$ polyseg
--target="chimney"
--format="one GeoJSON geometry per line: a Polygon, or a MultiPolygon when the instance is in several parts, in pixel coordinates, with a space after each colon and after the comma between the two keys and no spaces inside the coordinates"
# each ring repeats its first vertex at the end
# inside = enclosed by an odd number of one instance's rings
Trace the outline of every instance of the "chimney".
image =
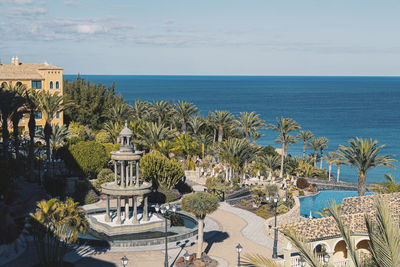
{"type": "Polygon", "coordinates": [[[20,58],[16,57],[15,58],[14,64],[17,66],[19,65],[19,59],[20,58]]]}
{"type": "Polygon", "coordinates": [[[11,62],[12,65],[14,65],[15,59],[16,58],[12,57],[11,62]]]}

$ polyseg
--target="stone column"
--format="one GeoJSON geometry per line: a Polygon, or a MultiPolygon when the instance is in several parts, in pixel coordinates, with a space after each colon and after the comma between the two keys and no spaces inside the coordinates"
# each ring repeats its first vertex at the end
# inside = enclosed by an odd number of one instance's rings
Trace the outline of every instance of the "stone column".
{"type": "Polygon", "coordinates": [[[118,183],[118,165],[116,159],[114,162],[114,168],[115,182],[116,186],[118,183]]]}
{"type": "Polygon", "coordinates": [[[106,222],[110,222],[111,221],[110,214],[110,196],[108,195],[106,195],[106,209],[105,220],[106,222]]]}
{"type": "Polygon", "coordinates": [[[133,218],[132,220],[133,224],[137,224],[138,223],[137,216],[137,196],[133,196],[132,198],[133,204],[133,218]]]}
{"type": "Polygon", "coordinates": [[[136,184],[134,185],[139,186],[139,160],[137,160],[136,163],[136,184]]]}
{"type": "Polygon", "coordinates": [[[126,167],[126,173],[125,171],[126,175],[125,182],[126,186],[129,186],[129,180],[130,174],[129,169],[129,165],[127,162],[126,167]]]}
{"type": "Polygon", "coordinates": [[[121,224],[121,196],[118,196],[117,199],[117,223],[120,224],[121,224]]]}
{"type": "Polygon", "coordinates": [[[126,172],[125,167],[125,161],[121,161],[121,182],[120,187],[125,187],[125,175],[126,177],[125,170],[126,172]]]}
{"type": "Polygon", "coordinates": [[[148,196],[146,195],[143,196],[144,201],[143,210],[143,221],[149,221],[148,212],[148,196]]]}
{"type": "Polygon", "coordinates": [[[129,219],[129,198],[127,195],[125,198],[125,221],[128,221],[129,219]]]}
{"type": "Polygon", "coordinates": [[[130,171],[130,173],[129,178],[131,187],[133,184],[133,165],[131,160],[129,163],[130,171]]]}

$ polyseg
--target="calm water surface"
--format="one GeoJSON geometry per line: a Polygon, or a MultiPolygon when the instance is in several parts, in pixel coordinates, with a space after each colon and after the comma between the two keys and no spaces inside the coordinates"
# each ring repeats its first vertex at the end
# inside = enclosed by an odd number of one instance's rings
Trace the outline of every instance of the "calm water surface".
{"type": "MultiPolygon", "coordinates": [[[[378,139],[380,144],[387,144],[384,153],[400,155],[400,77],[281,77],[265,76],[261,77],[243,76],[131,76],[81,75],[91,81],[111,85],[115,80],[118,93],[122,94],[127,101],[131,103],[138,99],[151,101],[156,100],[167,100],[172,101],[181,100],[190,101],[197,105],[205,116],[209,110],[228,110],[235,114],[246,111],[254,111],[261,114],[262,118],[270,123],[278,116],[286,116],[294,119],[301,124],[303,130],[311,130],[317,136],[326,136],[329,140],[327,152],[335,150],[339,144],[345,144],[349,138],[357,136],[361,137],[378,139]]],[[[367,178],[369,183],[382,180],[384,173],[390,173],[399,178],[400,172],[385,168],[379,168],[368,173],[367,178]]],[[[263,145],[273,144],[277,134],[270,130],[265,130],[259,143],[263,145]]],[[[344,181],[355,182],[357,179],[355,171],[345,166],[341,172],[341,177],[344,181]]],[[[288,147],[289,153],[293,155],[301,155],[302,147],[300,143],[288,147]]],[[[65,75],[67,79],[77,77],[72,75],[65,75]]],[[[333,172],[336,177],[336,168],[333,166],[333,172]]]]}

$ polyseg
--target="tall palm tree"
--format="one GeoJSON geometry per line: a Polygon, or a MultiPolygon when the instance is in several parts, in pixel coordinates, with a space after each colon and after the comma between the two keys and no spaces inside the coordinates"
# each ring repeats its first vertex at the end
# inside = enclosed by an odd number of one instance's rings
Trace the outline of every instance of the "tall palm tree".
{"type": "Polygon", "coordinates": [[[118,121],[114,122],[110,120],[111,121],[107,121],[104,125],[104,129],[109,135],[114,144],[116,145],[119,134],[123,127],[118,121]]]}
{"type": "Polygon", "coordinates": [[[371,169],[382,166],[391,167],[389,168],[395,169],[395,166],[391,163],[396,161],[393,157],[395,155],[386,155],[380,156],[379,153],[385,146],[385,145],[378,146],[378,141],[370,139],[364,139],[356,137],[356,139],[350,139],[347,146],[340,145],[336,153],[340,157],[347,160],[347,164],[355,168],[358,172],[358,194],[361,196],[365,194],[366,190],[366,178],[367,172],[371,169]]]}
{"type": "Polygon", "coordinates": [[[336,158],[334,152],[329,152],[325,157],[326,162],[329,164],[328,171],[328,178],[330,182],[331,180],[331,176],[332,164],[335,162],[336,158]]]}
{"type": "Polygon", "coordinates": [[[266,125],[265,124],[264,120],[260,119],[260,114],[255,114],[255,112],[247,113],[249,112],[240,112],[240,116],[235,120],[236,126],[238,130],[243,132],[245,138],[249,141],[250,141],[250,136],[251,132],[256,131],[262,128],[266,125]]]}
{"type": "Polygon", "coordinates": [[[320,162],[320,169],[322,169],[323,157],[323,153],[324,149],[328,148],[327,142],[328,144],[328,139],[325,137],[319,137],[318,140],[320,144],[320,155],[321,153],[320,162]]]}
{"type": "MultiPolygon", "coordinates": [[[[51,126],[52,132],[50,138],[51,157],[54,158],[55,154],[57,148],[61,147],[64,143],[64,141],[68,138],[69,134],[69,132],[68,128],[64,125],[61,126],[61,127],[57,124],[52,124],[51,126]]],[[[45,135],[43,130],[37,132],[36,135],[39,139],[45,140],[45,135]]]]}
{"type": "Polygon", "coordinates": [[[303,142],[303,159],[305,158],[305,154],[307,146],[307,142],[314,138],[314,134],[310,131],[304,131],[300,130],[296,137],[298,140],[303,142]]]}
{"type": "MultiPolygon", "coordinates": [[[[286,134],[288,135],[285,135],[284,145],[284,149],[283,153],[285,158],[287,156],[287,152],[288,146],[292,144],[297,143],[297,142],[296,138],[292,135],[291,134],[286,134]]],[[[274,143],[278,144],[282,144],[282,139],[279,137],[277,137],[274,142],[274,143]]]]}
{"type": "Polygon", "coordinates": [[[276,117],[276,124],[269,124],[268,127],[275,131],[279,133],[279,137],[281,141],[282,146],[281,161],[281,165],[280,178],[283,178],[284,160],[284,153],[286,145],[285,140],[286,142],[286,136],[289,132],[294,131],[301,128],[299,124],[291,118],[287,118],[281,117],[280,119],[276,117]]]}
{"type": "Polygon", "coordinates": [[[195,155],[198,153],[199,149],[199,144],[195,141],[193,140],[192,136],[191,136],[187,134],[181,134],[174,139],[173,144],[172,152],[177,153],[175,154],[183,156],[184,160],[183,161],[184,169],[187,169],[187,163],[191,160],[191,156],[195,155]]]}
{"type": "Polygon", "coordinates": [[[181,129],[183,134],[187,133],[186,132],[186,125],[190,117],[191,116],[197,113],[198,113],[198,109],[193,103],[181,101],[176,102],[178,103],[174,103],[174,111],[181,124],[181,129]]]}
{"type": "Polygon", "coordinates": [[[337,167],[337,177],[336,182],[339,182],[340,180],[340,173],[341,165],[347,164],[346,163],[347,161],[339,157],[337,157],[334,159],[334,163],[337,167]]]}
{"type": "Polygon", "coordinates": [[[132,113],[132,108],[126,103],[122,101],[114,104],[115,105],[111,108],[110,113],[111,120],[115,123],[116,122],[120,124],[121,125],[123,125],[124,121],[128,119],[132,113]]]}
{"type": "Polygon", "coordinates": [[[218,141],[219,143],[223,141],[224,131],[226,129],[228,129],[233,126],[234,116],[228,111],[224,111],[217,110],[215,113],[214,121],[216,128],[218,132],[218,141]]]}
{"type": "Polygon", "coordinates": [[[35,178],[34,177],[34,149],[35,141],[34,143],[35,133],[36,122],[35,113],[37,112],[38,106],[38,94],[37,90],[33,89],[29,89],[31,90],[26,90],[25,94],[26,102],[26,106],[29,112],[29,120],[28,125],[30,141],[29,146],[29,152],[28,154],[30,167],[30,171],[31,179],[35,178]]]}
{"type": "Polygon", "coordinates": [[[46,149],[47,159],[50,160],[50,137],[52,133],[51,123],[52,119],[56,116],[57,112],[61,112],[66,108],[72,105],[72,103],[63,101],[63,96],[58,94],[58,92],[52,93],[45,91],[41,91],[38,95],[39,109],[42,111],[45,122],[44,132],[46,145],[46,149]]]}
{"type": "Polygon", "coordinates": [[[209,112],[205,122],[207,127],[211,129],[212,129],[213,133],[213,142],[214,144],[217,140],[217,131],[216,118],[216,114],[214,112],[210,111],[209,112]]]}
{"type": "Polygon", "coordinates": [[[151,104],[150,108],[150,112],[157,120],[158,125],[162,125],[161,124],[166,122],[171,111],[171,107],[168,101],[160,100],[162,101],[155,101],[151,104]]]}
{"type": "Polygon", "coordinates": [[[197,136],[197,135],[205,125],[205,121],[203,117],[199,116],[191,116],[188,122],[191,128],[194,135],[197,136]]]}
{"type": "Polygon", "coordinates": [[[317,157],[319,149],[320,151],[321,142],[320,144],[320,140],[319,138],[315,138],[311,140],[312,141],[308,143],[308,147],[310,147],[313,151],[313,157],[314,165],[316,168],[317,157]]]}
{"type": "Polygon", "coordinates": [[[389,193],[400,192],[400,183],[396,183],[394,178],[389,174],[385,174],[385,182],[377,182],[371,185],[371,190],[375,191],[381,194],[385,194],[389,193]]]}
{"type": "Polygon", "coordinates": [[[14,147],[15,149],[16,159],[19,159],[19,130],[18,126],[20,121],[27,112],[26,106],[26,102],[25,93],[26,89],[25,85],[16,85],[14,86],[8,86],[8,90],[14,91],[15,93],[15,97],[13,103],[13,111],[10,117],[13,127],[14,147]]]}
{"type": "Polygon", "coordinates": [[[150,103],[146,101],[136,100],[132,108],[132,115],[133,115],[135,119],[145,119],[148,115],[150,110],[149,109],[150,103]]]}
{"type": "Polygon", "coordinates": [[[197,143],[201,145],[201,149],[202,159],[206,158],[205,157],[205,154],[207,150],[207,147],[212,144],[213,140],[211,135],[206,133],[207,134],[201,134],[196,136],[195,139],[197,143]]]}
{"type": "Polygon", "coordinates": [[[137,146],[140,133],[145,129],[145,124],[144,120],[140,119],[134,119],[134,120],[129,122],[129,128],[132,132],[133,133],[132,140],[134,150],[136,151],[138,150],[137,146]]]}
{"type": "Polygon", "coordinates": [[[265,135],[259,132],[260,131],[253,130],[252,132],[251,130],[251,135],[253,139],[254,144],[257,145],[257,140],[261,138],[261,137],[265,135]]]}
{"type": "Polygon", "coordinates": [[[279,156],[269,155],[268,154],[262,157],[261,156],[261,161],[265,167],[267,171],[269,171],[271,175],[274,170],[278,169],[280,165],[280,161],[279,156]]]}
{"type": "Polygon", "coordinates": [[[160,125],[160,126],[156,123],[151,122],[147,122],[145,125],[144,130],[140,133],[139,134],[139,139],[143,145],[147,147],[151,150],[156,150],[158,147],[158,143],[163,140],[168,139],[166,140],[170,139],[171,135],[170,131],[163,125],[160,125]]]}
{"type": "Polygon", "coordinates": [[[12,115],[21,107],[21,103],[24,103],[24,98],[18,94],[17,90],[14,90],[14,87],[10,86],[6,86],[5,88],[0,88],[0,106],[2,126],[3,150],[4,155],[3,156],[6,163],[8,160],[9,133],[9,127],[8,123],[12,115]]]}

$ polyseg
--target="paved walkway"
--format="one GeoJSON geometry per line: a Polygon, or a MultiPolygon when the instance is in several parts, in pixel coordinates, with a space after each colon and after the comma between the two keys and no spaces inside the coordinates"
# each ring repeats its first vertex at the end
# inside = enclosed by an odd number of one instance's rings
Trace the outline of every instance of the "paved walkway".
{"type": "MultiPolygon", "coordinates": [[[[273,249],[273,240],[264,234],[265,219],[262,218],[253,213],[246,210],[234,207],[224,202],[220,204],[220,209],[234,214],[238,216],[247,222],[247,224],[241,231],[244,236],[248,239],[254,242],[271,250],[273,249]]],[[[282,244],[278,243],[278,254],[283,252],[282,244]]]]}

